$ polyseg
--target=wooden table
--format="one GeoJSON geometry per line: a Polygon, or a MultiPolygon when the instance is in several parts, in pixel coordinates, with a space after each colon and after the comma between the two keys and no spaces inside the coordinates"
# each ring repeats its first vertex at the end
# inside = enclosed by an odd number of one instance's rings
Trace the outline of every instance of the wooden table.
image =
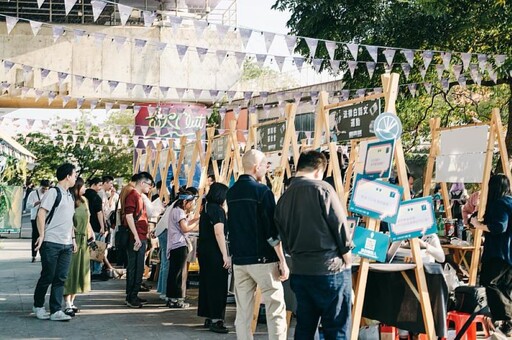
{"type": "Polygon", "coordinates": [[[467,261],[466,256],[467,251],[472,251],[476,248],[473,246],[464,246],[448,244],[446,244],[441,246],[443,249],[447,249],[454,254],[454,260],[460,267],[463,263],[465,267],[469,272],[470,266],[467,261]]]}

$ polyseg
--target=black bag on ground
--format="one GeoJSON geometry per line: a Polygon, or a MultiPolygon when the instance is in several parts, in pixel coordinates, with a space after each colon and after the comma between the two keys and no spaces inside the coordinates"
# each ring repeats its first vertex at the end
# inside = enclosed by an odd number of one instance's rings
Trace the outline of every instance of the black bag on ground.
{"type": "Polygon", "coordinates": [[[115,248],[118,250],[125,250],[128,248],[130,237],[130,231],[128,227],[126,226],[120,225],[117,230],[115,236],[115,248]]]}
{"type": "Polygon", "coordinates": [[[484,287],[476,286],[460,286],[455,289],[453,295],[449,304],[448,310],[452,310],[471,314],[487,306],[487,302],[486,291],[484,287]]]}

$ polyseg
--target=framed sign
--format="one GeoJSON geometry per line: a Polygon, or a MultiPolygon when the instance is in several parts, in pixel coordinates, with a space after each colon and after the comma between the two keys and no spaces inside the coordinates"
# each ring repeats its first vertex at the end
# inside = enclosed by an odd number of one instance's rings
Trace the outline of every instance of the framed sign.
{"type": "Polygon", "coordinates": [[[368,143],[367,147],[363,173],[366,178],[374,179],[381,178],[389,178],[391,172],[391,168],[393,159],[394,149],[394,140],[387,140],[385,141],[380,141],[376,142],[368,143]]]}
{"type": "Polygon", "coordinates": [[[403,192],[403,188],[389,183],[377,180],[371,180],[366,178],[362,175],[358,174],[355,179],[354,187],[349,205],[349,210],[355,213],[391,223],[396,223],[400,202],[403,192]]]}
{"type": "Polygon", "coordinates": [[[328,114],[334,115],[335,127],[336,131],[335,132],[337,141],[347,140],[361,138],[374,137],[373,122],[380,113],[381,109],[380,104],[380,100],[371,100],[331,110],[328,114]]]}
{"type": "Polygon", "coordinates": [[[400,206],[396,223],[391,223],[389,227],[391,239],[395,241],[413,238],[423,236],[429,234],[433,234],[437,232],[437,224],[435,219],[432,196],[420,198],[402,202],[400,206]]]}
{"type": "Polygon", "coordinates": [[[389,243],[389,236],[375,231],[371,231],[365,228],[359,226],[355,228],[353,241],[354,243],[354,247],[352,253],[356,255],[378,261],[379,262],[385,262],[389,243]]]}
{"type": "Polygon", "coordinates": [[[281,151],[283,147],[284,143],[284,139],[286,128],[286,122],[280,122],[278,123],[264,125],[258,128],[258,143],[257,147],[259,151],[266,152],[274,152],[281,151]]]}
{"type": "Polygon", "coordinates": [[[221,135],[219,136],[215,136],[212,141],[212,148],[211,159],[214,160],[222,160],[225,158],[225,154],[227,143],[227,135],[221,135]]]}

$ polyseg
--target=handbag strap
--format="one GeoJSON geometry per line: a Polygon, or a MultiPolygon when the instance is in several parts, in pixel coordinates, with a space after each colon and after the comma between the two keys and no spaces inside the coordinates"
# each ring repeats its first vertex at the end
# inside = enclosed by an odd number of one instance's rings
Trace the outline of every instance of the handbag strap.
{"type": "Polygon", "coordinates": [[[454,339],[455,340],[461,340],[464,335],[476,317],[476,315],[489,313],[490,311],[488,306],[486,306],[472,313],[459,331],[454,339]]]}

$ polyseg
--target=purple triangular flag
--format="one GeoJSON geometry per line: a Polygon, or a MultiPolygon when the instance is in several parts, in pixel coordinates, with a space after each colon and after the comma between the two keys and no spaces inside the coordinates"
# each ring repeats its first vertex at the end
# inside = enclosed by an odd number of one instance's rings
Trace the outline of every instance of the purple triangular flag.
{"type": "Polygon", "coordinates": [[[439,81],[440,81],[443,75],[444,71],[445,68],[443,64],[436,64],[435,66],[439,81]]]}
{"type": "Polygon", "coordinates": [[[236,91],[226,91],[226,93],[229,104],[231,104],[231,103],[233,99],[236,94],[236,91]]]}
{"type": "Polygon", "coordinates": [[[471,53],[461,53],[461,57],[463,64],[464,70],[468,70],[472,55],[471,53]]]}
{"type": "Polygon", "coordinates": [[[428,82],[424,82],[426,83],[423,83],[425,89],[428,94],[431,94],[432,87],[432,83],[428,82]]]}
{"type": "Polygon", "coordinates": [[[192,90],[195,100],[198,101],[201,95],[203,90],[201,89],[194,89],[192,90]]]}
{"type": "Polygon", "coordinates": [[[176,46],[177,52],[181,63],[183,61],[183,57],[184,57],[188,49],[188,46],[186,45],[179,45],[177,44],[176,46]]]}
{"type": "Polygon", "coordinates": [[[144,92],[147,98],[150,94],[153,88],[153,86],[151,85],[143,85],[142,87],[144,92]]]}
{"type": "Polygon", "coordinates": [[[102,80],[97,78],[93,78],[93,87],[94,91],[97,91],[99,86],[101,85],[102,81],[102,80]]]}
{"type": "Polygon", "coordinates": [[[155,49],[155,51],[159,54],[160,54],[164,51],[167,46],[167,43],[161,42],[157,42],[153,45],[155,49]]]}
{"type": "Polygon", "coordinates": [[[184,96],[184,92],[185,94],[186,89],[182,88],[177,88],[175,89],[180,100],[182,100],[184,96]]]}
{"type": "Polygon", "coordinates": [[[270,48],[273,42],[275,37],[275,33],[267,32],[263,32],[263,36],[265,44],[266,50],[268,53],[270,50],[270,48]]]}
{"type": "Polygon", "coordinates": [[[305,59],[301,57],[293,57],[294,64],[295,64],[299,72],[303,70],[302,69],[305,59]]]}
{"type": "Polygon", "coordinates": [[[374,62],[366,62],[367,72],[368,70],[369,79],[372,79],[373,77],[374,72],[376,67],[376,63],[374,62]]]}
{"type": "Polygon", "coordinates": [[[53,27],[52,25],[53,39],[54,43],[63,35],[64,31],[64,27],[55,25],[53,27]]]}
{"type": "Polygon", "coordinates": [[[170,89],[170,87],[165,86],[161,86],[159,87],[162,94],[165,99],[168,95],[168,93],[170,89]]]}
{"type": "Polygon", "coordinates": [[[100,32],[94,32],[93,35],[95,39],[95,42],[96,46],[100,48],[102,46],[104,39],[105,41],[106,35],[107,34],[100,32]]]}
{"type": "Polygon", "coordinates": [[[315,71],[319,73],[323,62],[323,59],[318,58],[314,58],[312,61],[313,69],[314,67],[315,71]]]}
{"type": "Polygon", "coordinates": [[[122,36],[114,36],[114,42],[118,51],[125,43],[127,39],[126,37],[122,36]]]}
{"type": "Polygon", "coordinates": [[[348,67],[350,72],[351,78],[353,78],[355,70],[357,66],[358,62],[356,61],[349,61],[351,60],[347,61],[348,67]]]}
{"type": "Polygon", "coordinates": [[[260,90],[259,95],[261,99],[261,103],[264,104],[265,104],[268,98],[269,92],[265,91],[261,91],[260,90]]]}
{"type": "Polygon", "coordinates": [[[155,12],[147,11],[143,11],[144,26],[147,27],[151,27],[154,23],[157,17],[157,16],[155,12]]]}
{"type": "Polygon", "coordinates": [[[406,63],[401,63],[401,66],[405,76],[406,80],[408,80],[410,74],[411,68],[410,64],[406,63]]]}
{"type": "Polygon", "coordinates": [[[229,26],[224,25],[220,24],[217,24],[216,27],[218,38],[221,41],[223,41],[229,29],[229,26]]]}
{"type": "Polygon", "coordinates": [[[252,34],[253,30],[244,28],[237,28],[239,32],[240,37],[242,41],[244,50],[246,49],[247,45],[248,42],[252,34]]]}
{"type": "Polygon", "coordinates": [[[279,71],[282,72],[282,68],[285,60],[285,57],[283,56],[274,56],[274,58],[278,67],[279,71]]]}
{"type": "Polygon", "coordinates": [[[500,55],[494,55],[494,59],[496,67],[500,67],[504,64],[507,57],[506,55],[502,54],[500,55]]]}
{"type": "Polygon", "coordinates": [[[85,100],[85,98],[77,98],[77,109],[80,109],[82,106],[85,100]]]}
{"type": "Polygon", "coordinates": [[[449,80],[448,78],[445,78],[441,79],[441,84],[443,91],[447,92],[449,89],[449,80]]]}
{"type": "Polygon", "coordinates": [[[59,85],[62,85],[63,81],[68,77],[68,73],[62,72],[58,72],[58,79],[59,85]]]}
{"type": "Polygon", "coordinates": [[[61,98],[63,99],[62,103],[62,107],[65,107],[69,102],[71,98],[71,96],[67,95],[61,98]]]}
{"type": "Polygon", "coordinates": [[[172,27],[173,27],[173,31],[176,35],[178,29],[182,26],[183,18],[184,17],[176,16],[171,16],[169,17],[172,27]]]}
{"type": "Polygon", "coordinates": [[[343,90],[341,91],[342,95],[343,101],[347,101],[349,99],[350,95],[350,90],[343,90]]]}
{"type": "Polygon", "coordinates": [[[204,61],[205,57],[206,56],[208,52],[208,48],[196,47],[197,54],[201,63],[204,61]]]}
{"type": "Polygon", "coordinates": [[[132,93],[132,92],[135,86],[135,84],[131,83],[126,83],[126,90],[127,92],[131,97],[132,93]]]}
{"type": "Polygon", "coordinates": [[[246,53],[244,52],[235,52],[235,56],[236,62],[240,68],[243,66],[243,63],[246,56],[246,53]]]}
{"type": "Polygon", "coordinates": [[[424,67],[419,66],[418,68],[420,72],[420,74],[423,80],[425,79],[426,73],[427,72],[426,69],[422,68],[424,67]]]}
{"type": "Polygon", "coordinates": [[[135,47],[137,52],[140,53],[142,49],[146,46],[147,42],[148,41],[144,39],[140,39],[136,38],[134,40],[135,47]]]}
{"type": "Polygon", "coordinates": [[[299,105],[300,102],[302,97],[302,92],[298,91],[300,92],[295,92],[293,96],[296,104],[299,105]]]}
{"type": "Polygon", "coordinates": [[[243,93],[243,97],[245,101],[249,101],[252,97],[253,92],[251,91],[244,91],[243,93]]]}
{"type": "Polygon", "coordinates": [[[286,45],[291,56],[294,52],[296,43],[297,43],[297,37],[295,36],[290,35],[286,35],[284,36],[286,45]]]}
{"type": "Polygon", "coordinates": [[[347,43],[346,45],[354,60],[357,60],[358,54],[359,45],[357,44],[351,43],[347,43]]]}
{"type": "Polygon", "coordinates": [[[44,93],[44,91],[39,89],[36,89],[35,92],[36,96],[35,99],[36,103],[41,97],[44,93]]]}
{"type": "Polygon", "coordinates": [[[403,50],[401,51],[405,58],[407,62],[410,65],[411,69],[414,65],[414,51],[410,50],[403,50]]]}
{"type": "Polygon", "coordinates": [[[285,99],[285,95],[284,91],[280,91],[276,93],[276,97],[278,101],[279,104],[283,104],[285,99]]]}
{"type": "Polygon", "coordinates": [[[366,89],[359,89],[357,90],[356,91],[356,97],[360,98],[365,96],[366,92],[366,89]]]}
{"type": "Polygon", "coordinates": [[[222,120],[224,120],[224,119],[226,112],[227,111],[225,107],[221,107],[219,110],[219,114],[220,114],[222,120]]]}
{"type": "Polygon", "coordinates": [[[226,54],[226,51],[220,50],[218,50],[215,52],[218,62],[219,67],[223,62],[225,58],[226,54]]]}
{"type": "Polygon", "coordinates": [[[383,55],[385,56],[386,61],[389,67],[390,66],[394,63],[393,62],[394,56],[396,52],[396,50],[392,49],[387,49],[383,51],[383,55]]]}
{"type": "Polygon", "coordinates": [[[411,93],[412,97],[415,97],[416,95],[417,88],[417,84],[415,83],[411,84],[409,84],[407,85],[410,93],[411,93]]]}
{"type": "Polygon", "coordinates": [[[376,46],[366,46],[367,51],[374,62],[377,62],[378,60],[378,47],[376,46]]]}
{"type": "Polygon", "coordinates": [[[330,64],[333,74],[338,74],[340,66],[340,60],[330,60],[330,64]]]}
{"type": "Polygon", "coordinates": [[[455,79],[459,79],[460,75],[462,71],[463,66],[459,64],[455,65],[453,65],[453,71],[455,79]]]}
{"type": "Polygon", "coordinates": [[[94,99],[90,101],[90,110],[92,111],[97,107],[98,101],[97,99],[94,99]]]}
{"type": "Polygon", "coordinates": [[[318,39],[310,38],[305,37],[304,39],[309,49],[309,56],[310,58],[314,58],[315,56],[318,43],[318,39]]]}
{"type": "Polygon", "coordinates": [[[81,75],[75,75],[74,77],[75,85],[79,90],[81,86],[82,86],[83,82],[85,79],[85,77],[81,75]]]}
{"type": "Polygon", "coordinates": [[[110,91],[111,94],[117,87],[119,83],[119,81],[117,81],[109,80],[108,83],[110,91]]]}
{"type": "Polygon", "coordinates": [[[268,104],[264,104],[263,107],[264,113],[267,119],[269,117],[270,113],[271,105],[268,104]]]}
{"type": "Polygon", "coordinates": [[[484,73],[487,65],[487,60],[488,58],[486,54],[479,54],[477,55],[479,67],[480,68],[480,72],[484,73]]]}
{"type": "Polygon", "coordinates": [[[208,25],[208,23],[207,21],[199,20],[195,20],[193,21],[195,29],[196,37],[198,40],[202,39],[204,31],[208,25]]]}
{"type": "Polygon", "coordinates": [[[38,21],[29,20],[33,35],[36,36],[39,32],[42,26],[42,22],[36,22],[38,21]]]}
{"type": "Polygon", "coordinates": [[[218,96],[219,92],[219,90],[209,90],[210,98],[211,96],[212,101],[215,101],[218,96]]]}
{"type": "Polygon", "coordinates": [[[74,28],[73,31],[74,40],[77,44],[80,43],[81,39],[86,33],[86,31],[79,29],[74,28]]]}
{"type": "Polygon", "coordinates": [[[257,64],[259,68],[263,68],[263,66],[265,62],[267,55],[265,54],[255,54],[256,64],[257,64]]]}
{"type": "Polygon", "coordinates": [[[431,51],[425,50],[427,51],[423,51],[422,56],[424,64],[425,71],[426,70],[428,70],[428,68],[432,60],[433,56],[433,52],[431,51]]]}
{"type": "Polygon", "coordinates": [[[452,54],[449,52],[445,52],[441,53],[441,56],[445,70],[448,71],[449,71],[450,67],[450,65],[452,54]]]}
{"type": "Polygon", "coordinates": [[[330,60],[333,60],[335,57],[335,51],[337,47],[337,46],[336,42],[332,41],[325,41],[325,46],[327,50],[328,54],[330,58],[330,60]]]}
{"type": "Polygon", "coordinates": [[[55,92],[51,91],[50,91],[48,95],[48,105],[52,105],[51,104],[54,100],[55,99],[57,94],[55,92]]]}

